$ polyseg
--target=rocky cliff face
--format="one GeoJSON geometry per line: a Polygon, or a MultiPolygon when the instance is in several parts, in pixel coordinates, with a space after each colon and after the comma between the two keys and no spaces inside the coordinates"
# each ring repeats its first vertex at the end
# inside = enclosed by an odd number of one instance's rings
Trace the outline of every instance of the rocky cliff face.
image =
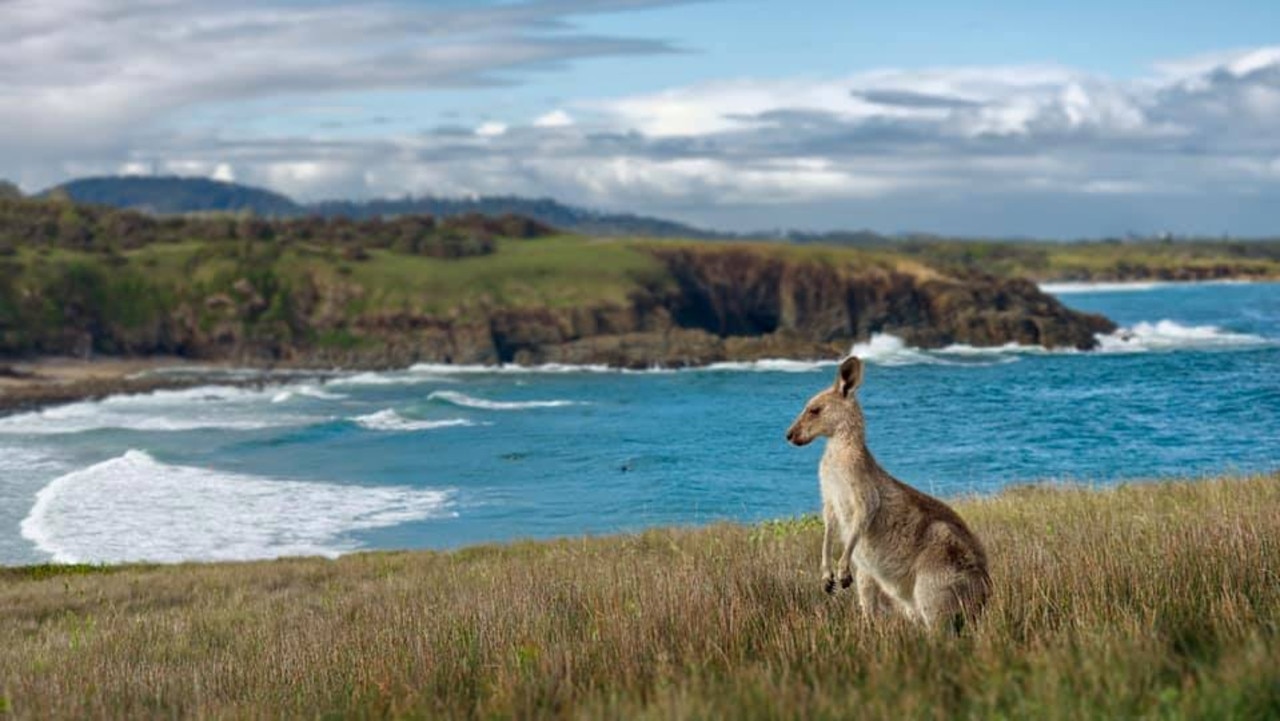
{"type": "Polygon", "coordinates": [[[227,292],[175,299],[155,322],[123,324],[98,316],[49,333],[36,352],[81,354],[87,350],[133,354],[166,353],[198,358],[306,366],[395,367],[419,362],[540,364],[545,363],[604,364],[620,367],[681,366],[765,358],[837,358],[855,341],[888,332],[919,348],[959,343],[983,346],[1011,343],[1092,349],[1096,334],[1115,329],[1108,319],[1070,310],[1028,281],[983,276],[951,277],[923,270],[907,272],[842,261],[806,260],[749,246],[651,246],[666,272],[662,280],[637,281],[627,301],[575,307],[471,307],[434,315],[389,309],[354,311],[368,290],[343,277],[311,277],[284,288],[277,282],[247,276],[227,292]]]}
{"type": "Polygon", "coordinates": [[[1095,334],[1114,330],[1114,324],[1102,317],[1070,310],[1028,281],[981,276],[958,278],[796,261],[744,249],[711,246],[703,248],[661,248],[654,250],[669,272],[671,284],[635,290],[628,304],[564,308],[493,308],[479,322],[397,314],[362,317],[342,329],[361,341],[348,348],[304,346],[279,349],[278,360],[350,366],[398,366],[416,362],[541,364],[546,363],[603,364],[619,367],[690,366],[722,361],[770,358],[834,358],[873,333],[890,333],[918,347],[939,347],[954,343],[988,346],[1009,343],[1090,349],[1096,344],[1095,334]]]}
{"type": "Polygon", "coordinates": [[[1022,344],[1091,349],[1096,343],[1094,333],[1113,331],[1114,325],[1104,318],[1070,310],[1029,281],[980,275],[957,278],[928,273],[909,273],[770,258],[745,250],[696,249],[658,251],[679,285],[679,292],[668,304],[678,325],[703,329],[721,336],[757,336],[783,332],[817,341],[864,339],[876,332],[891,333],[918,347],[938,347],[958,342],[984,346],[1014,342],[1022,344]]]}

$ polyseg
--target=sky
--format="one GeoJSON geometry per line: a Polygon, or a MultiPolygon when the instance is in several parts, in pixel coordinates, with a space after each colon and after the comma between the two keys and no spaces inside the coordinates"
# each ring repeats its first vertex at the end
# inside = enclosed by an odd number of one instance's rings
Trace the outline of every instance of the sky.
{"type": "Polygon", "coordinates": [[[921,0],[893,4],[843,0],[407,0],[372,2],[345,0],[0,0],[0,175],[33,192],[78,176],[113,174],[173,174],[211,177],[267,187],[300,199],[511,194],[551,198],[599,210],[645,213],[731,231],[842,229],[1061,238],[1142,233],[1263,235],[1280,233],[1280,2],[1081,0],[1072,3],[921,0]]]}

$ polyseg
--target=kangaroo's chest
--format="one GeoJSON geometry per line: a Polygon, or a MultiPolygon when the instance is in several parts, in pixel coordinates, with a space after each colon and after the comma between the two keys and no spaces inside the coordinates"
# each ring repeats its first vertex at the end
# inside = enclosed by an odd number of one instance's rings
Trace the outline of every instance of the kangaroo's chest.
{"type": "Polygon", "coordinates": [[[865,484],[863,479],[858,478],[856,472],[838,456],[829,452],[824,455],[819,467],[820,489],[824,506],[831,508],[843,526],[848,527],[861,522],[869,511],[865,493],[861,492],[865,484]]]}

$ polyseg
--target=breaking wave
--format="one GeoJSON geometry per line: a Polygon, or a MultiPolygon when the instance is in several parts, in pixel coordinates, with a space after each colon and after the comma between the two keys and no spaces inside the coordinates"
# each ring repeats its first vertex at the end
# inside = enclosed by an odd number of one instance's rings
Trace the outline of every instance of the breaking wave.
{"type": "MultiPolygon", "coordinates": [[[[1142,322],[1109,334],[1099,334],[1096,352],[1103,354],[1190,350],[1240,349],[1266,345],[1272,342],[1261,336],[1229,331],[1213,325],[1189,326],[1170,320],[1161,320],[1154,323],[1142,322]]],[[[985,347],[957,344],[934,350],[925,350],[908,347],[900,338],[886,334],[875,334],[868,342],[855,344],[849,352],[870,363],[886,366],[929,365],[992,365],[1016,362],[1020,356],[1054,354],[1081,354],[1074,348],[1048,349],[1044,347],[1011,343],[999,346],[985,347]]]]}
{"type": "Polygon", "coordinates": [[[160,463],[143,451],[131,450],[118,457],[59,477],[38,492],[36,503],[21,525],[22,535],[60,563],[166,562],[264,559],[285,556],[318,555],[333,557],[360,547],[348,534],[448,515],[452,491],[386,487],[365,487],[273,479],[160,463]]]}
{"type": "Polygon", "coordinates": [[[456,427],[475,426],[475,423],[467,419],[417,420],[403,417],[395,409],[386,409],[377,412],[352,418],[352,422],[368,430],[395,432],[405,432],[429,430],[450,427],[456,427]]]}
{"type": "Polygon", "coordinates": [[[424,363],[414,365],[409,368],[410,372],[441,376],[472,374],[554,374],[577,373],[617,373],[621,370],[600,364],[575,365],[554,363],[535,366],[524,366],[511,364],[491,366],[487,365],[461,365],[424,363]]]}
{"type": "Polygon", "coordinates": [[[1170,320],[1161,320],[1155,323],[1141,322],[1129,328],[1122,328],[1112,333],[1098,336],[1099,351],[1105,353],[1134,353],[1158,351],[1228,349],[1262,346],[1270,343],[1267,339],[1258,335],[1228,331],[1214,325],[1189,326],[1170,320]]]}
{"type": "Polygon", "coordinates": [[[437,400],[460,407],[488,410],[524,410],[529,409],[563,407],[583,404],[577,401],[566,400],[504,401],[496,401],[474,397],[460,392],[452,391],[435,391],[428,396],[428,400],[437,400]]]}
{"type": "Polygon", "coordinates": [[[341,386],[345,387],[413,385],[437,382],[450,382],[450,379],[434,375],[419,373],[411,369],[407,371],[365,372],[339,377],[331,381],[328,385],[332,387],[341,386]]]}
{"type": "Polygon", "coordinates": [[[783,359],[762,359],[756,361],[715,363],[698,370],[715,372],[719,371],[738,372],[746,371],[755,372],[804,373],[837,366],[839,361],[831,360],[806,361],[783,359]]]}
{"type": "Polygon", "coordinates": [[[1152,290],[1169,284],[1155,281],[1147,282],[1074,282],[1042,283],[1037,285],[1042,292],[1054,295],[1101,292],[1134,292],[1152,290]]]}
{"type": "Polygon", "coordinates": [[[1015,344],[984,348],[961,344],[954,344],[941,349],[925,350],[909,347],[898,336],[876,333],[867,342],[854,344],[849,353],[869,363],[885,366],[929,365],[972,366],[996,365],[1018,361],[1017,355],[1032,353],[1042,353],[1046,350],[1037,346],[1023,346],[1015,344]]]}
{"type": "Polygon", "coordinates": [[[63,464],[44,451],[32,448],[17,446],[0,447],[0,477],[6,478],[14,474],[55,471],[63,468],[63,464]]]}
{"type": "Polygon", "coordinates": [[[1053,282],[1037,284],[1042,292],[1055,295],[1089,293],[1138,292],[1162,288],[1213,285],[1235,285],[1251,283],[1249,280],[1231,279],[1221,280],[1189,281],[1108,281],[1086,282],[1053,282]]]}
{"type": "Polygon", "coordinates": [[[33,435],[69,434],[108,429],[159,432],[218,429],[225,430],[250,430],[306,424],[315,419],[292,416],[268,416],[252,406],[262,403],[268,396],[266,391],[224,386],[204,386],[179,390],[165,390],[144,394],[112,396],[98,401],[84,401],[0,418],[0,434],[33,435]]]}
{"type": "Polygon", "coordinates": [[[326,391],[321,387],[313,385],[302,385],[287,388],[276,393],[271,399],[271,403],[283,403],[298,397],[320,400],[341,400],[349,397],[345,395],[326,391]]]}

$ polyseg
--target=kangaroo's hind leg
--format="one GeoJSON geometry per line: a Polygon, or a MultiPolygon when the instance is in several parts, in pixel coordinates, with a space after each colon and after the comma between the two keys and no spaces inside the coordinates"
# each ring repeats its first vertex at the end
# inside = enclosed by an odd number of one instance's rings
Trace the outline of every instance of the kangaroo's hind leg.
{"type": "Polygon", "coordinates": [[[856,575],[857,581],[857,589],[860,605],[864,615],[869,618],[876,619],[892,615],[895,610],[895,603],[884,591],[873,577],[864,571],[858,571],[856,575]]]}
{"type": "Polygon", "coordinates": [[[970,621],[975,620],[981,613],[990,591],[990,581],[984,574],[949,571],[926,573],[918,577],[915,589],[916,612],[920,621],[926,626],[935,627],[948,625],[958,633],[970,621]]]}

